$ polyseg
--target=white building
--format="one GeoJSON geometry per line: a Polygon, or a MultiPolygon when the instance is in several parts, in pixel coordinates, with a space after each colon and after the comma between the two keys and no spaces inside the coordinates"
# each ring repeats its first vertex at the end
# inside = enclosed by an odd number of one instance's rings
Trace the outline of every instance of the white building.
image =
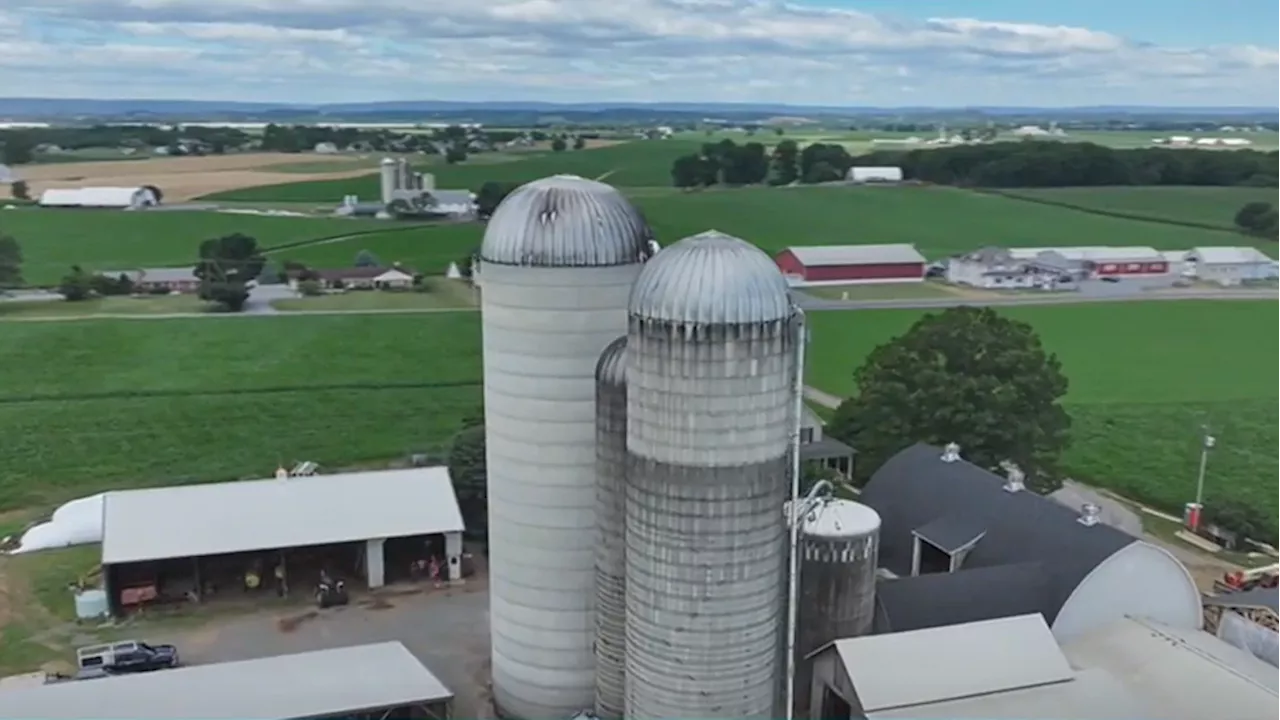
{"type": "Polygon", "coordinates": [[[988,289],[1017,289],[1034,288],[1050,290],[1061,289],[1074,289],[1080,276],[1084,273],[1083,264],[1079,261],[1074,261],[1051,249],[1042,250],[1027,258],[1026,254],[1000,248],[989,247],[960,256],[951,258],[946,262],[945,279],[950,283],[988,289]]]}
{"type": "Polygon", "coordinates": [[[1185,254],[1186,273],[1200,280],[1224,286],[1235,286],[1248,282],[1275,280],[1280,274],[1277,270],[1277,262],[1253,247],[1197,247],[1185,254]]]}
{"type": "Polygon", "coordinates": [[[134,209],[159,205],[159,199],[154,189],[146,186],[133,187],[97,187],[75,188],[56,188],[46,190],[41,194],[38,205],[45,207],[66,207],[99,208],[134,209]]]}
{"type": "Polygon", "coordinates": [[[850,167],[846,178],[853,183],[897,183],[903,181],[903,170],[899,167],[881,166],[870,166],[858,167],[850,167]]]}

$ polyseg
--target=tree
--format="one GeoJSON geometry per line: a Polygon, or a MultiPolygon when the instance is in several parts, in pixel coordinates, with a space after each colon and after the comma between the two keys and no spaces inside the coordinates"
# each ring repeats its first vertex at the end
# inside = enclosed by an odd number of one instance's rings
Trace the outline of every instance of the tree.
{"type": "Polygon", "coordinates": [[[89,277],[89,286],[93,293],[102,296],[119,296],[131,294],[134,290],[134,283],[127,275],[121,274],[115,277],[92,273],[89,277]]]}
{"type": "Polygon", "coordinates": [[[92,294],[92,277],[78,265],[73,265],[70,273],[61,279],[58,289],[59,294],[63,295],[67,301],[76,302],[87,300],[92,294]]]}
{"type": "Polygon", "coordinates": [[[30,200],[29,186],[27,182],[23,180],[17,180],[12,182],[10,188],[10,193],[13,198],[20,200],[30,200]]]}
{"type": "Polygon", "coordinates": [[[562,152],[566,150],[567,146],[566,142],[563,137],[557,136],[552,140],[551,149],[555,152],[562,152]]]}
{"type": "Polygon", "coordinates": [[[204,241],[199,247],[199,260],[194,273],[201,280],[199,294],[202,299],[217,303],[225,310],[235,312],[241,311],[249,295],[247,283],[258,277],[265,263],[265,258],[259,251],[256,239],[239,233],[204,241]]]}
{"type": "Polygon", "coordinates": [[[990,470],[1009,460],[1025,472],[1027,485],[1040,492],[1050,492],[1061,484],[1056,472],[1059,457],[1069,442],[1070,419],[1060,403],[1069,386],[1058,359],[1045,351],[1030,325],[1004,317],[989,308],[959,307],[923,316],[905,334],[877,347],[854,373],[856,394],[839,406],[828,429],[829,434],[853,445],[859,451],[858,473],[869,473],[906,445],[919,441],[941,445],[951,442],[959,443],[967,460],[990,470]]]}
{"type": "Polygon", "coordinates": [[[1255,201],[1243,205],[1235,216],[1234,221],[1236,226],[1243,231],[1251,234],[1275,237],[1277,211],[1269,202],[1255,201]]]}
{"type": "Polygon", "coordinates": [[[319,281],[314,279],[299,280],[297,287],[300,294],[307,297],[313,297],[321,295],[323,291],[319,281]]]}
{"type": "Polygon", "coordinates": [[[261,285],[266,285],[281,284],[286,282],[286,277],[280,266],[270,260],[264,263],[256,281],[261,285]]]}
{"type": "Polygon", "coordinates": [[[773,176],[771,182],[776,185],[786,185],[796,182],[799,178],[799,148],[796,141],[788,139],[782,141],[774,148],[771,159],[771,167],[773,176]]]}
{"type": "Polygon", "coordinates": [[[448,454],[447,466],[459,507],[469,534],[474,533],[482,537],[487,536],[487,480],[485,430],[482,418],[478,424],[471,424],[456,434],[448,454]]]}
{"type": "Polygon", "coordinates": [[[1225,530],[1235,533],[1243,538],[1248,538],[1274,545],[1277,541],[1277,533],[1275,520],[1257,506],[1229,498],[1207,503],[1204,512],[1204,520],[1225,530]]]}
{"type": "Polygon", "coordinates": [[[581,136],[576,136],[573,145],[573,150],[580,150],[585,149],[586,145],[586,140],[581,136]]]}
{"type": "Polygon", "coordinates": [[[15,238],[9,235],[0,234],[0,289],[19,286],[23,284],[22,268],[23,256],[21,246],[15,238]]]}
{"type": "Polygon", "coordinates": [[[482,185],[477,194],[477,216],[483,219],[490,217],[501,201],[517,187],[517,183],[498,181],[487,181],[482,185]]]}
{"type": "Polygon", "coordinates": [[[456,164],[464,162],[468,158],[466,150],[463,146],[454,144],[445,151],[445,160],[447,164],[456,164]]]}
{"type": "Polygon", "coordinates": [[[32,162],[34,158],[34,145],[25,133],[11,132],[5,135],[2,148],[0,148],[0,162],[7,165],[20,165],[32,162]]]}
{"type": "Polygon", "coordinates": [[[359,251],[356,256],[354,262],[355,267],[380,267],[381,265],[377,257],[367,249],[359,251]]]}

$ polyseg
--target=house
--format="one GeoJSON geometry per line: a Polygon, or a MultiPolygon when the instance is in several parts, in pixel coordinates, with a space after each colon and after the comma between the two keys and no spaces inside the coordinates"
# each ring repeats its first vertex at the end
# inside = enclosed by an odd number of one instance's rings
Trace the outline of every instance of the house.
{"type": "Polygon", "coordinates": [[[1197,629],[1202,625],[1200,595],[1185,567],[1167,551],[1099,521],[1098,508],[1088,505],[1076,510],[1024,488],[1022,474],[1011,466],[1005,479],[962,458],[958,447],[917,444],[896,454],[875,472],[858,499],[882,515],[880,566],[897,577],[878,584],[876,629],[881,632],[898,632],[1038,612],[1061,641],[1082,635],[1126,616],[1144,617],[1177,628],[1197,629]]]}
{"type": "Polygon", "coordinates": [[[945,279],[950,283],[989,289],[1008,289],[1029,288],[1052,289],[1074,289],[1085,271],[1081,262],[1071,260],[1052,250],[1041,251],[1030,257],[1015,257],[1013,251],[995,247],[986,247],[974,252],[951,258],[946,262],[945,279]]]}
{"type": "Polygon", "coordinates": [[[468,219],[474,216],[477,208],[475,194],[467,190],[434,189],[429,192],[432,202],[429,208],[434,212],[450,216],[456,219],[468,219]]]}
{"type": "Polygon", "coordinates": [[[837,440],[824,436],[824,421],[807,405],[803,405],[800,434],[800,458],[802,462],[818,464],[836,471],[846,478],[852,477],[856,453],[853,448],[837,440]]]}
{"type": "Polygon", "coordinates": [[[915,720],[982,718],[989,720],[1133,720],[1198,720],[1221,717],[1236,720],[1260,720],[1276,715],[1276,673],[1269,666],[1199,630],[1176,629],[1150,621],[1124,617],[1067,644],[1054,636],[1040,615],[1031,614],[893,634],[839,639],[811,655],[815,674],[808,690],[812,720],[909,718],[915,720]]]}
{"type": "Polygon", "coordinates": [[[200,280],[196,275],[194,267],[147,268],[119,271],[103,271],[96,274],[111,278],[125,277],[130,280],[136,292],[145,293],[158,292],[162,290],[179,293],[193,293],[199,290],[200,280]]]}
{"type": "Polygon", "coordinates": [[[847,176],[848,180],[855,183],[898,183],[903,181],[903,172],[901,167],[855,166],[849,169],[847,176]]]}
{"type": "Polygon", "coordinates": [[[357,267],[330,269],[314,269],[307,271],[295,271],[290,273],[290,287],[296,290],[300,281],[299,277],[308,272],[313,273],[324,289],[404,289],[412,287],[414,283],[414,272],[408,268],[394,267],[357,267]]]}
{"type": "Polygon", "coordinates": [[[340,151],[335,143],[331,142],[318,142],[313,148],[313,152],[319,154],[334,154],[340,151]]]}
{"type": "Polygon", "coordinates": [[[160,201],[154,188],[146,186],[134,187],[107,187],[57,188],[45,190],[40,196],[38,204],[43,207],[62,207],[136,209],[158,205],[160,201]]]}
{"type": "Polygon", "coordinates": [[[1275,280],[1280,274],[1277,270],[1277,262],[1253,247],[1197,247],[1185,254],[1185,261],[1188,274],[1202,281],[1213,283],[1223,286],[1237,286],[1243,283],[1275,280]]]}
{"type": "Polygon", "coordinates": [[[869,283],[921,282],[925,276],[926,259],[911,244],[882,244],[874,245],[812,246],[786,248],[775,257],[775,262],[793,285],[802,286],[869,283]]]}

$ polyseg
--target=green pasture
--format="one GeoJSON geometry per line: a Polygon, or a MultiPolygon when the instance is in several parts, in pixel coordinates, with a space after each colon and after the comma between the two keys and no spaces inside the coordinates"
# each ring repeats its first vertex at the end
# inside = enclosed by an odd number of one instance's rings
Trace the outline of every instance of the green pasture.
{"type": "Polygon", "coordinates": [[[255,237],[261,247],[267,248],[389,227],[386,222],[343,218],[278,217],[199,211],[141,211],[137,212],[25,208],[0,213],[0,232],[14,236],[22,246],[24,280],[31,285],[53,285],[67,273],[71,265],[78,264],[89,270],[112,270],[195,263],[199,243],[207,239],[237,232],[255,237]]]}
{"type": "MultiPolygon", "coordinates": [[[[1066,457],[1067,470],[1075,477],[1176,513],[1194,494],[1201,424],[1209,424],[1220,442],[1210,461],[1207,498],[1232,496],[1276,511],[1278,423],[1278,316],[1275,302],[1177,301],[1004,308],[1001,313],[1033,324],[1048,350],[1059,355],[1071,385],[1066,401],[1073,420],[1073,444],[1066,457]]],[[[905,331],[924,310],[819,311],[810,315],[814,343],[809,362],[810,385],[844,396],[853,390],[852,371],[874,347],[905,331]]]]}
{"type": "MultiPolygon", "coordinates": [[[[1057,203],[1090,211],[1108,213],[1167,222],[1212,225],[1230,230],[1234,229],[1234,216],[1244,204],[1256,201],[1277,204],[1277,192],[1275,188],[1241,187],[1133,186],[1123,187],[1024,188],[1000,191],[1004,195],[1037,201],[1057,203]]],[[[1248,244],[1242,237],[1241,244],[1248,244]]]]}
{"type": "MultiPolygon", "coordinates": [[[[592,149],[514,154],[502,153],[482,154],[457,165],[430,164],[437,187],[477,189],[487,181],[525,182],[556,174],[572,174],[593,179],[602,179],[618,187],[670,186],[671,182],[670,168],[675,158],[696,150],[700,144],[675,140],[650,140],[632,142],[592,149]]],[[[353,194],[364,197],[375,197],[380,189],[376,174],[357,178],[304,182],[246,188],[212,194],[202,199],[221,201],[287,201],[292,202],[337,201],[345,195],[353,194]]]]}
{"type": "Polygon", "coordinates": [[[278,464],[310,459],[332,468],[405,459],[410,452],[442,452],[463,416],[481,403],[479,321],[477,313],[453,313],[368,316],[310,316],[131,321],[0,323],[0,434],[6,438],[4,474],[0,474],[0,510],[47,505],[108,488],[269,476],[278,464]]]}

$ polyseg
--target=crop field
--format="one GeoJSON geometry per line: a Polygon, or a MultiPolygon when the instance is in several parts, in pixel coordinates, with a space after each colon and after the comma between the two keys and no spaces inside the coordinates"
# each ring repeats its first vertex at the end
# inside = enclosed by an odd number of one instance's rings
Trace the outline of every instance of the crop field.
{"type": "MultiPolygon", "coordinates": [[[[601,179],[620,187],[670,186],[671,182],[670,168],[675,158],[696,150],[701,144],[676,140],[653,140],[632,142],[575,151],[526,153],[494,156],[507,158],[511,161],[496,163],[483,161],[484,155],[457,165],[431,165],[429,169],[434,174],[437,187],[477,189],[487,181],[526,182],[554,174],[573,174],[594,179],[601,179]]],[[[336,201],[348,193],[371,198],[379,193],[379,182],[376,174],[346,179],[290,183],[223,191],[208,195],[201,199],[216,201],[272,201],[291,202],[336,201]]]]}
{"type": "MultiPolygon", "coordinates": [[[[53,285],[68,272],[71,265],[78,264],[90,270],[108,270],[195,263],[198,245],[204,240],[236,232],[253,236],[265,248],[354,233],[388,228],[387,222],[341,218],[274,217],[212,212],[181,211],[135,212],[39,209],[15,209],[0,214],[0,232],[15,237],[22,246],[24,280],[30,285],[53,285]]],[[[353,256],[341,265],[351,265],[353,256]]]]}
{"type": "MultiPolygon", "coordinates": [[[[483,235],[483,226],[478,224],[440,224],[418,226],[406,228],[393,225],[385,231],[359,235],[335,242],[324,241],[299,247],[291,247],[268,253],[269,257],[281,262],[292,261],[319,268],[352,266],[359,251],[368,250],[383,264],[399,263],[428,275],[443,275],[451,262],[460,262],[478,247],[483,235]]],[[[380,227],[388,227],[385,221],[380,227]]]]}
{"type": "MultiPolygon", "coordinates": [[[[1276,204],[1278,191],[1274,188],[1250,187],[1218,187],[1139,186],[1129,187],[1026,188],[1000,191],[1003,195],[1035,201],[1056,203],[1095,212],[1107,213],[1166,222],[1217,226],[1229,230],[1234,229],[1234,215],[1244,204],[1256,201],[1276,204]]],[[[1248,244],[1242,237],[1241,244],[1248,244]]]]}
{"type": "MultiPolygon", "coordinates": [[[[1194,496],[1202,424],[1210,425],[1219,442],[1209,462],[1205,502],[1231,496],[1265,508],[1275,517],[1277,510],[1278,389],[1276,367],[1280,360],[1277,307],[1274,302],[1181,301],[1004,308],[1001,313],[1033,324],[1048,349],[1060,357],[1071,386],[1065,402],[1073,418],[1073,444],[1066,456],[1066,468],[1074,477],[1175,513],[1194,496]]],[[[810,384],[842,396],[853,391],[851,372],[874,347],[905,331],[925,310],[878,310],[811,313],[814,347],[810,357],[810,384]]]]}
{"type": "Polygon", "coordinates": [[[270,476],[278,464],[310,459],[333,469],[405,459],[412,452],[443,452],[463,416],[476,410],[481,402],[478,313],[364,316],[310,316],[175,320],[0,323],[0,436],[5,437],[5,471],[0,477],[0,510],[47,506],[102,489],[270,476]]]}

